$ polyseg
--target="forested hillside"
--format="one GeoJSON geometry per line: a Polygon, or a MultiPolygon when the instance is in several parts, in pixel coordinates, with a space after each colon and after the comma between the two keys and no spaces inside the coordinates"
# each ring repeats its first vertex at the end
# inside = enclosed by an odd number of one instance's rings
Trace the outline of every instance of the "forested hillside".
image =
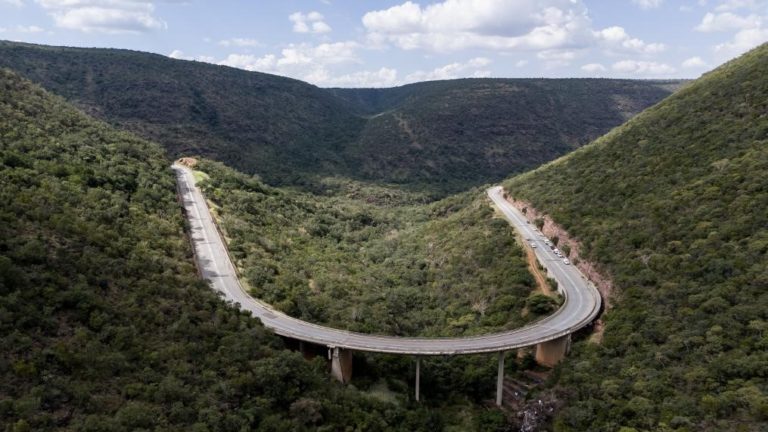
{"type": "Polygon", "coordinates": [[[8,67],[62,96],[90,114],[162,144],[171,156],[202,155],[248,173],[257,173],[269,184],[317,185],[320,177],[340,175],[357,179],[400,183],[438,196],[504,178],[512,172],[532,168],[591,141],[643,109],[666,97],[677,82],[602,80],[456,80],[415,84],[391,89],[321,89],[296,80],[205,63],[177,60],[158,55],[126,50],[53,47],[0,41],[0,67],[8,67]]]}
{"type": "Polygon", "coordinates": [[[253,294],[292,316],[315,322],[356,331],[397,335],[450,336],[483,333],[518,327],[536,315],[521,316],[534,284],[521,248],[515,243],[513,230],[504,219],[495,217],[483,190],[477,189],[430,204],[419,204],[420,196],[382,187],[343,181],[329,188],[325,196],[307,194],[296,190],[269,187],[258,180],[209,161],[200,161],[196,167],[204,179],[200,185],[213,206],[229,241],[229,248],[253,294]]]}
{"type": "Polygon", "coordinates": [[[171,156],[195,154],[214,157],[244,171],[257,172],[273,182],[293,182],[304,173],[344,170],[343,148],[353,141],[364,124],[364,120],[348,111],[347,104],[318,88],[297,80],[197,62],[175,60],[161,55],[118,49],[67,48],[5,42],[0,41],[0,67],[7,67],[68,100],[89,114],[163,145],[171,156]]]}
{"type": "Polygon", "coordinates": [[[357,140],[347,152],[362,177],[372,180],[429,185],[442,190],[459,191],[475,185],[497,180],[516,172],[522,172],[559,157],[595,139],[666,96],[679,82],[661,82],[595,79],[464,79],[460,80],[424,82],[393,89],[333,89],[334,94],[354,102],[364,112],[373,112],[357,140]]]}
{"type": "Polygon", "coordinates": [[[351,388],[329,383],[323,358],[310,362],[283,348],[281,340],[265,331],[258,321],[223,303],[195,273],[175,192],[174,177],[160,147],[93,120],[14,74],[0,69],[0,245],[0,431],[76,430],[81,431],[222,431],[245,430],[282,431],[307,430],[440,430],[444,418],[423,407],[411,409],[402,395],[384,401],[351,388]]]}
{"type": "Polygon", "coordinates": [[[530,201],[536,208],[547,212],[581,241],[586,255],[600,264],[616,283],[616,306],[605,315],[606,326],[602,345],[582,343],[560,369],[562,396],[568,401],[556,424],[556,431],[615,431],[627,426],[626,431],[765,431],[768,419],[768,171],[768,45],[764,45],[714,71],[590,145],[544,167],[506,182],[512,196],[530,201]]]}

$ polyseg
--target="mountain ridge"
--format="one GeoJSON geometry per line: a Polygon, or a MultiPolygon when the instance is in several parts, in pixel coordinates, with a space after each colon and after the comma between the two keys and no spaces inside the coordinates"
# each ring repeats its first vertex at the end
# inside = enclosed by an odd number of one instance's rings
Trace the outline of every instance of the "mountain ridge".
{"type": "Polygon", "coordinates": [[[649,82],[612,80],[526,80],[504,79],[437,81],[413,84],[391,89],[322,89],[293,79],[193,61],[178,60],[143,52],[111,49],[53,47],[0,41],[0,67],[8,67],[66,98],[91,115],[163,145],[171,157],[197,155],[219,160],[249,174],[257,173],[270,183],[315,186],[326,176],[343,176],[366,181],[395,183],[404,187],[432,191],[439,196],[504,178],[511,173],[529,169],[588,142],[623,122],[628,117],[666,97],[671,91],[649,82]],[[555,130],[545,125],[558,125],[555,130]]]}

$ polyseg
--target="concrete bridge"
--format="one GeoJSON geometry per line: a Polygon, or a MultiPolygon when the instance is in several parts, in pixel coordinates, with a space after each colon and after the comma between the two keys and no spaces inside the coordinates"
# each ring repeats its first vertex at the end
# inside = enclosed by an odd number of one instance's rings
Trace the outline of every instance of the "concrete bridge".
{"type": "Polygon", "coordinates": [[[234,266],[201,192],[196,186],[194,177],[190,169],[182,165],[174,164],[179,192],[190,226],[190,235],[201,276],[209,281],[223,296],[259,318],[267,328],[282,336],[327,347],[332,376],[344,383],[349,382],[352,372],[352,351],[363,351],[416,356],[415,398],[420,399],[420,356],[477,354],[482,353],[499,353],[496,403],[501,404],[505,351],[536,346],[536,361],[551,367],[564,357],[570,346],[570,335],[593,321],[600,311],[601,298],[596,288],[574,266],[565,264],[544,242],[544,237],[537,233],[522,214],[505,200],[500,186],[488,189],[487,194],[496,206],[528,243],[525,247],[535,244],[534,250],[538,260],[558,283],[558,290],[564,298],[564,304],[553,314],[521,328],[493,334],[456,338],[395,337],[357,333],[318,325],[293,318],[250,296],[241,286],[234,266]]]}

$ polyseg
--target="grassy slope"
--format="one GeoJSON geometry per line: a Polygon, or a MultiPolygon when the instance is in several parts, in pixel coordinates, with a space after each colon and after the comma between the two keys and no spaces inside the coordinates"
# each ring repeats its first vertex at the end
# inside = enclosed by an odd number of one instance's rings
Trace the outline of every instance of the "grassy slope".
{"type": "Polygon", "coordinates": [[[603,346],[580,345],[562,369],[561,383],[571,401],[560,417],[557,430],[615,430],[622,425],[643,430],[727,430],[763,430],[768,419],[768,315],[768,111],[768,45],[764,45],[718,69],[589,146],[537,170],[506,182],[513,195],[532,201],[534,206],[549,213],[584,243],[587,255],[601,264],[614,279],[619,293],[616,308],[607,314],[603,346]]]}
{"type": "Polygon", "coordinates": [[[171,155],[204,155],[249,173],[257,173],[271,184],[314,184],[316,176],[343,175],[360,179],[393,181],[442,194],[501,179],[513,171],[528,169],[586,143],[623,122],[627,116],[653,104],[670,93],[656,83],[645,81],[591,80],[460,80],[422,83],[391,89],[325,90],[291,79],[202,63],[176,60],[158,55],[125,50],[67,48],[0,42],[0,66],[8,67],[64,97],[95,116],[163,144],[171,155]]]}
{"type": "Polygon", "coordinates": [[[440,430],[433,411],[373,400],[353,389],[329,384],[323,359],[308,363],[297,353],[289,352],[255,320],[225,305],[195,274],[175,194],[174,179],[160,148],[89,118],[15,75],[0,69],[0,231],[0,430],[165,431],[297,430],[358,428],[362,430],[440,430]]]}
{"type": "Polygon", "coordinates": [[[479,189],[431,204],[418,204],[419,197],[379,187],[347,182],[337,185],[333,194],[325,196],[311,195],[294,190],[271,188],[254,179],[226,168],[221,164],[203,161],[198,168],[211,176],[202,184],[207,196],[215,203],[230,241],[229,246],[254,294],[290,314],[308,320],[358,331],[406,335],[458,335],[492,331],[518,326],[524,322],[521,312],[533,283],[520,248],[515,243],[512,230],[502,219],[495,219],[483,191],[479,189]]]}

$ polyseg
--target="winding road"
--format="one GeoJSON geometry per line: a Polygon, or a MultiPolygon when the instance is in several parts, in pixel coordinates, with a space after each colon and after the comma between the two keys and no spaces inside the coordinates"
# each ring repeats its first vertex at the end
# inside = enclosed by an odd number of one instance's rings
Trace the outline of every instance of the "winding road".
{"type": "Polygon", "coordinates": [[[544,242],[545,238],[538,234],[521,213],[503,198],[503,189],[499,186],[488,189],[487,194],[496,206],[528,243],[523,247],[530,247],[530,242],[538,245],[534,250],[539,261],[558,282],[560,291],[565,300],[562,306],[551,315],[521,328],[493,334],[455,338],[430,338],[385,336],[357,333],[323,326],[307,322],[285,315],[246,293],[240,283],[223,241],[212,218],[202,193],[196,186],[192,171],[184,165],[174,164],[180,194],[190,226],[191,236],[199,269],[203,277],[228,300],[239,304],[240,308],[247,310],[262,321],[265,326],[279,335],[316,344],[359,351],[420,355],[452,355],[497,352],[526,347],[553,340],[574,332],[592,322],[599,312],[601,298],[596,288],[574,266],[565,264],[544,242]]]}

